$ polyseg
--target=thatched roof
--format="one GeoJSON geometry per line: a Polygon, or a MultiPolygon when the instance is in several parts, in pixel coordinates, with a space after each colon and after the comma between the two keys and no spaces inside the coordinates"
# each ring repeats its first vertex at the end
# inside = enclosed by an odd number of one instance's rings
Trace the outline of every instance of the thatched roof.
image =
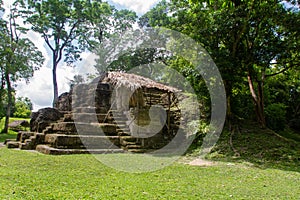
{"type": "Polygon", "coordinates": [[[108,82],[112,84],[117,87],[122,86],[126,87],[133,91],[139,88],[150,88],[162,90],[168,92],[176,92],[180,91],[176,88],[165,85],[154,81],[148,78],[134,74],[125,73],[121,72],[107,72],[106,75],[102,81],[103,82],[108,82]]]}

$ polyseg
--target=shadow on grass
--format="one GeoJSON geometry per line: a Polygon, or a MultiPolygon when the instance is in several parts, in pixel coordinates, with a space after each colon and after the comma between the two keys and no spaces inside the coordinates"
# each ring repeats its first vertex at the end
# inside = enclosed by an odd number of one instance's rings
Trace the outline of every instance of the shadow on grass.
{"type": "Polygon", "coordinates": [[[17,134],[17,132],[9,131],[9,133],[8,134],[0,133],[0,143],[4,143],[6,141],[4,140],[11,139],[16,139],[17,137],[18,132],[17,134]]]}

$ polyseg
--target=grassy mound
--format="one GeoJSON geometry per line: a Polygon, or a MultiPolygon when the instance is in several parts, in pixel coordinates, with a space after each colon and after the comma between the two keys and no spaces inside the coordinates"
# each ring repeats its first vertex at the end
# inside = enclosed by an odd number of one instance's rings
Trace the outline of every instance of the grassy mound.
{"type": "MultiPolygon", "coordinates": [[[[287,130],[279,133],[279,134],[269,129],[261,129],[257,123],[245,121],[237,128],[232,132],[224,130],[218,142],[212,151],[207,157],[208,159],[227,162],[231,162],[248,163],[255,166],[263,168],[275,168],[300,172],[300,141],[296,139],[300,136],[290,130],[287,130]]],[[[190,155],[196,155],[198,150],[195,146],[191,150],[190,155]]]]}

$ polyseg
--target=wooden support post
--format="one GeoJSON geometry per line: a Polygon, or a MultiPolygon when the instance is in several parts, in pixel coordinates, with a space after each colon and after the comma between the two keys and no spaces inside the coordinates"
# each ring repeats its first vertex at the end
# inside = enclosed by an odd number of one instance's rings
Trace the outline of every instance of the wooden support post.
{"type": "Polygon", "coordinates": [[[170,126],[170,116],[171,110],[170,112],[171,108],[171,94],[172,93],[168,92],[168,123],[167,121],[168,125],[168,137],[170,134],[170,129],[171,131],[170,126]]]}

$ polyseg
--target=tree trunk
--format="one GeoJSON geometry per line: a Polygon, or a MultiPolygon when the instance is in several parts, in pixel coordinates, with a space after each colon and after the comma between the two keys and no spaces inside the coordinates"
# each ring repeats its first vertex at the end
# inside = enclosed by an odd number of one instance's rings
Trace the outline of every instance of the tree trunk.
{"type": "Polygon", "coordinates": [[[264,111],[263,88],[263,81],[259,82],[257,88],[258,86],[258,92],[256,93],[251,75],[250,76],[250,72],[248,75],[248,81],[249,87],[254,104],[255,112],[257,119],[258,122],[262,128],[264,128],[266,127],[266,123],[264,111]]]}
{"type": "Polygon", "coordinates": [[[12,100],[12,90],[9,74],[7,71],[5,74],[6,83],[7,85],[7,93],[8,99],[6,113],[4,128],[2,131],[2,133],[8,133],[8,128],[9,120],[11,112],[12,100]]]}
{"type": "Polygon", "coordinates": [[[58,93],[57,78],[56,74],[57,64],[55,57],[53,60],[53,66],[52,73],[53,83],[54,95],[52,104],[53,108],[55,105],[56,100],[57,102],[58,97],[58,93]]]}
{"type": "Polygon", "coordinates": [[[232,91],[232,86],[230,82],[231,81],[224,81],[226,92],[226,98],[227,108],[226,119],[228,126],[229,130],[231,130],[234,122],[233,121],[233,115],[231,107],[231,103],[232,91]]]}

